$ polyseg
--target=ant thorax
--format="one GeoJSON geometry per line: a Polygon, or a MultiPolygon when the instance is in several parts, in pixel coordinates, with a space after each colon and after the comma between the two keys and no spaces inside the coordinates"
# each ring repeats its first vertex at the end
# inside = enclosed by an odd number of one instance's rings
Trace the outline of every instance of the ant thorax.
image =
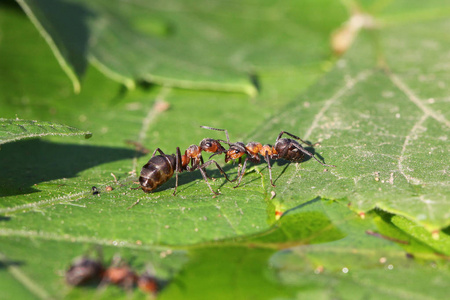
{"type": "Polygon", "coordinates": [[[200,156],[201,154],[201,148],[199,146],[195,145],[191,145],[186,149],[185,154],[187,156],[190,158],[196,158],[200,156]]]}
{"type": "Polygon", "coordinates": [[[261,143],[255,142],[251,142],[247,144],[245,148],[249,157],[249,161],[250,160],[254,162],[260,162],[260,159],[259,154],[262,148],[263,147],[261,143]]]}
{"type": "Polygon", "coordinates": [[[251,142],[247,144],[246,147],[245,147],[248,152],[252,154],[252,156],[256,156],[260,151],[262,147],[262,144],[257,142],[251,142]]]}

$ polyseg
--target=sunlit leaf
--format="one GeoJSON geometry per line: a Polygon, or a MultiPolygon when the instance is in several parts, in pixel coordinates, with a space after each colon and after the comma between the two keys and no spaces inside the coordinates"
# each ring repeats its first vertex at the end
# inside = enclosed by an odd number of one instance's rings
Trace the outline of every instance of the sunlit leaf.
{"type": "Polygon", "coordinates": [[[6,119],[0,118],[0,144],[2,144],[23,139],[41,137],[49,135],[59,135],[63,136],[74,135],[83,135],[87,138],[89,138],[93,135],[90,132],[82,131],[76,128],[65,125],[47,122],[34,121],[32,120],[6,119]]]}

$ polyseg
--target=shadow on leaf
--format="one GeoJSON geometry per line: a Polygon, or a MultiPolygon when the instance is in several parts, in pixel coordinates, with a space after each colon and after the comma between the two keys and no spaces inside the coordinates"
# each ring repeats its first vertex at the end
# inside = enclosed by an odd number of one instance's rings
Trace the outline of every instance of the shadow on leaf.
{"type": "Polygon", "coordinates": [[[9,144],[5,145],[0,152],[0,168],[2,172],[0,175],[0,197],[24,194],[38,191],[30,187],[39,183],[57,179],[75,177],[79,172],[108,162],[132,158],[140,154],[131,149],[91,146],[55,143],[34,139],[9,144]]]}

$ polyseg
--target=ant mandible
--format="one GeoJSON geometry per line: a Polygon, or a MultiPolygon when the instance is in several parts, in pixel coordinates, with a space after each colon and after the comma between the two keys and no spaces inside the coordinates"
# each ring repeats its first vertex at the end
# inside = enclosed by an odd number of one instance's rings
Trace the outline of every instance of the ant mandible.
{"type": "Polygon", "coordinates": [[[231,147],[226,151],[225,160],[226,163],[231,160],[239,159],[239,168],[240,170],[242,156],[247,154],[247,156],[242,167],[242,171],[238,170],[238,184],[233,188],[237,188],[240,184],[246,168],[247,160],[258,164],[261,160],[259,155],[263,156],[268,165],[271,186],[276,187],[273,183],[270,159],[276,160],[279,159],[283,159],[296,162],[300,161],[304,158],[305,154],[313,158],[323,166],[334,167],[337,166],[325,164],[316,158],[314,154],[308,151],[296,141],[296,139],[309,146],[313,146],[311,143],[303,141],[301,138],[285,131],[281,131],[277,138],[274,146],[267,144],[263,145],[258,142],[251,142],[246,145],[241,142],[232,143],[223,141],[231,147]],[[295,139],[295,140],[289,138],[281,138],[284,133],[295,139]]]}
{"type": "MultiPolygon", "coordinates": [[[[184,155],[181,155],[180,148],[176,147],[176,154],[167,155],[159,148],[155,149],[150,159],[142,168],[139,179],[141,189],[145,192],[150,192],[168,181],[173,176],[174,172],[176,176],[175,188],[173,194],[175,196],[178,185],[178,173],[186,171],[191,172],[197,169],[199,169],[210,190],[216,195],[219,194],[213,190],[208,181],[208,177],[204,169],[214,163],[221,173],[225,176],[226,180],[230,181],[225,172],[215,160],[209,160],[205,164],[202,155],[202,151],[216,154],[220,154],[226,152],[225,148],[220,144],[219,140],[208,138],[201,140],[199,146],[193,144],[187,148],[184,155]],[[156,152],[161,154],[155,156],[156,152]]],[[[225,131],[228,138],[228,133],[226,130],[216,129],[214,130],[225,131]]],[[[200,127],[211,129],[205,126],[200,127]]]]}

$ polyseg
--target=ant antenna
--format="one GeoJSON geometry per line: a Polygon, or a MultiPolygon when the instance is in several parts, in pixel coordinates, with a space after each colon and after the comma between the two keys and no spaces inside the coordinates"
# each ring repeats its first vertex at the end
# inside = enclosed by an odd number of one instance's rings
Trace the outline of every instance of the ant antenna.
{"type": "MultiPolygon", "coordinates": [[[[223,129],[214,128],[206,126],[199,126],[202,128],[212,130],[220,131],[224,131],[226,135],[227,139],[227,142],[225,143],[230,144],[230,142],[229,135],[227,130],[223,129]]],[[[221,141],[223,140],[218,140],[221,141]]],[[[223,142],[225,142],[224,140],[223,142]]]]}

